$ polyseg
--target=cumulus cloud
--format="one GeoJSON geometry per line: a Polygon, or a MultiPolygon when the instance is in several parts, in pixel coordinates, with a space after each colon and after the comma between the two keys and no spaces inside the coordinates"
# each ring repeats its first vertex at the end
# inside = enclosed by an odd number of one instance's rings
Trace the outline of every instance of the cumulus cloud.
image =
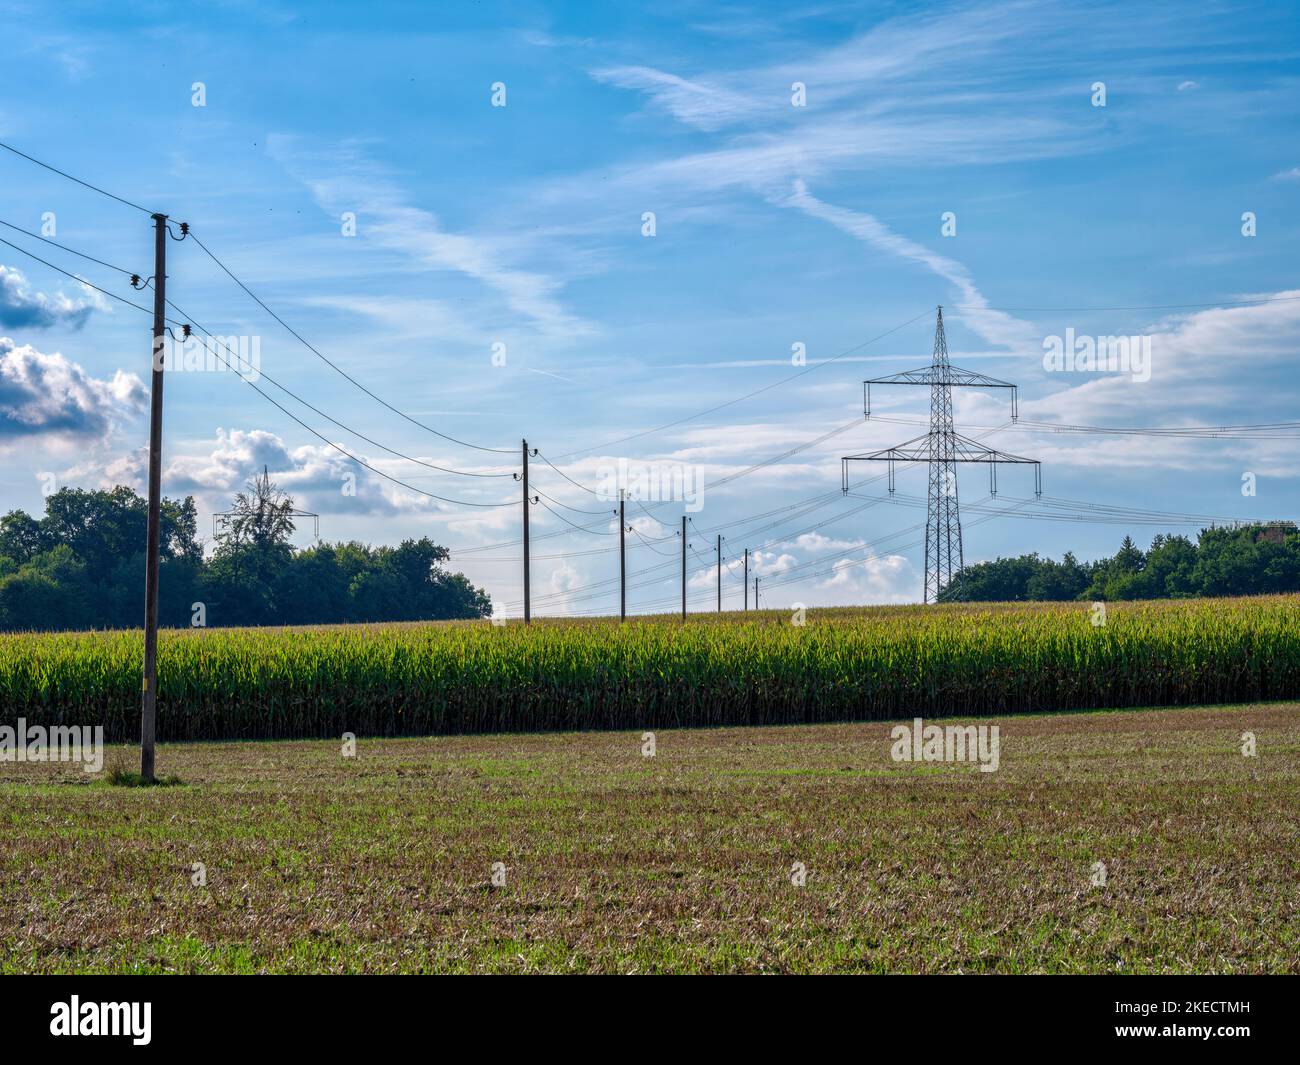
{"type": "Polygon", "coordinates": [[[815,585],[815,601],[823,605],[891,604],[916,602],[921,584],[920,575],[907,558],[901,555],[893,554],[886,556],[854,560],[847,559],[835,565],[832,575],[815,585]]]}
{"type": "MultiPolygon", "coordinates": [[[[916,601],[920,594],[921,576],[905,555],[875,551],[868,541],[835,539],[815,534],[806,534],[768,550],[751,551],[749,562],[750,577],[759,576],[763,607],[784,607],[798,603],[813,606],[892,604],[916,601]]],[[[703,587],[713,579],[710,571],[690,580],[692,588],[703,587]]]]}
{"type": "MultiPolygon", "coordinates": [[[[291,447],[269,430],[217,429],[216,437],[166,457],[162,476],[164,492],[171,496],[194,495],[203,509],[219,512],[228,508],[234,496],[266,468],[275,485],[292,497],[297,507],[324,515],[370,519],[408,517],[436,519],[452,523],[466,518],[466,510],[424,495],[419,489],[486,504],[501,497],[500,486],[494,480],[467,486],[432,485],[426,489],[423,476],[369,455],[359,455],[365,466],[326,444],[291,447]],[[412,486],[409,491],[375,471],[379,470],[412,486]]],[[[61,474],[62,482],[110,487],[121,483],[143,489],[148,455],[142,450],[93,457],[61,474]]],[[[493,508],[478,512],[486,518],[500,513],[493,508]]]]}
{"type": "Polygon", "coordinates": [[[100,296],[88,287],[83,287],[83,295],[74,299],[62,293],[48,294],[34,290],[22,272],[0,263],[0,326],[12,328],[48,328],[61,325],[80,330],[93,310],[107,310],[106,304],[100,296]]]}
{"type": "Polygon", "coordinates": [[[28,345],[18,345],[8,337],[0,337],[0,447],[41,436],[55,442],[84,444],[105,442],[116,422],[139,413],[147,401],[147,391],[138,376],[118,370],[110,380],[94,378],[79,365],[59,353],[43,353],[28,345]]]}
{"type": "MultiPolygon", "coordinates": [[[[325,514],[388,517],[404,514],[437,514],[444,508],[437,501],[415,492],[408,492],[326,444],[291,447],[269,430],[219,429],[209,449],[175,457],[165,466],[164,487],[173,494],[195,494],[214,509],[222,509],[239,490],[266,467],[274,484],[291,496],[299,508],[325,514]]],[[[377,469],[383,468],[378,461],[362,455],[363,460],[377,469]]],[[[392,475],[406,480],[400,472],[392,475]]]]}

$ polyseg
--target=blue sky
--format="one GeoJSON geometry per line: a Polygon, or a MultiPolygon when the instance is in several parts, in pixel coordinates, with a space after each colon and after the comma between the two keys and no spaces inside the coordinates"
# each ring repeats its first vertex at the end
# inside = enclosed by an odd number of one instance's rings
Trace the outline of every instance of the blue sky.
{"type": "MultiPolygon", "coordinates": [[[[850,4],[476,5],[44,5],[0,3],[9,47],[0,80],[0,140],[181,222],[318,350],[395,407],[444,433],[491,447],[516,448],[524,435],[576,482],[598,487],[615,464],[687,470],[707,487],[692,521],[691,588],[701,610],[713,604],[712,530],[723,525],[729,564],[750,546],[770,605],[919,600],[924,470],[900,470],[894,500],[858,466],[854,499],[839,498],[840,455],[873,451],[918,435],[929,404],[920,389],[873,392],[876,419],[862,420],[860,381],[929,362],[935,304],[944,304],[953,362],[1020,384],[1022,425],[1010,427],[1005,395],[958,394],[958,430],[1042,462],[1046,496],[1171,514],[1266,519],[1295,517],[1294,433],[1213,439],[1051,433],[1027,422],[1163,427],[1276,422],[1297,416],[1300,19],[1293,5],[850,4]],[[1044,339],[1074,334],[1150,336],[1150,376],[1045,369],[1044,339]],[[771,385],[761,394],[653,434],[601,447],[771,385]],[[844,431],[753,472],[733,476],[843,425],[844,431]],[[793,378],[796,343],[815,370],[793,378]]],[[[0,506],[40,512],[43,486],[143,483],[149,320],[0,244],[0,506]]],[[[303,507],[320,513],[324,538],[387,542],[429,534],[512,615],[521,589],[517,548],[488,546],[518,537],[519,507],[474,509],[437,503],[351,462],[228,373],[175,372],[167,382],[164,491],[197,496],[206,525],[264,462],[303,507]]],[[[169,245],[169,297],[213,334],[258,337],[261,370],[351,429],[424,462],[479,473],[509,472],[516,457],[466,449],[428,433],[353,388],[249,300],[192,242],[169,245]]],[[[616,560],[601,501],[535,459],[535,482],[584,533],[533,507],[534,548],[538,613],[616,609],[616,560]]],[[[0,219],[37,232],[52,212],[59,243],[148,275],[149,218],[0,151],[0,219]]],[[[1179,522],[1059,523],[1037,502],[994,516],[1033,494],[1028,473],[1004,468],[994,502],[982,466],[961,473],[966,561],[1025,551],[1109,555],[1125,532],[1196,531],[1179,522]]],[[[438,496],[487,503],[517,498],[513,479],[448,475],[391,456],[262,385],[306,423],[385,474],[438,496]]],[[[633,609],[673,608],[678,501],[631,511],[630,561],[633,609]]],[[[121,276],[4,229],[1,236],[128,298],[121,276]]],[[[727,604],[739,605],[738,571],[727,570],[727,604]]]]}

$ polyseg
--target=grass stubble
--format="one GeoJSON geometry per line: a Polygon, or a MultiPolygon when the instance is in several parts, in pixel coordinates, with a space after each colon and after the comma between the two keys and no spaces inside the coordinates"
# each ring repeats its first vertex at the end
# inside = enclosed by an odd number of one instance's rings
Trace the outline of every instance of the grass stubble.
{"type": "MultiPolygon", "coordinates": [[[[74,766],[0,764],[0,972],[950,972],[980,973],[1299,972],[1300,968],[1300,705],[1266,705],[1001,717],[1001,769],[890,760],[889,722],[656,732],[656,756],[643,758],[641,731],[359,740],[356,759],[344,759],[337,740],[176,744],[159,748],[159,768],[184,782],[169,788],[116,788],[74,766]],[[1240,753],[1244,731],[1257,735],[1258,757],[1240,753]],[[491,884],[495,862],[506,865],[505,887],[491,884]],[[1091,884],[1096,862],[1106,865],[1106,886],[1091,884]],[[796,861],[808,870],[804,887],[791,883],[796,861]]],[[[110,754],[110,766],[134,756],[125,748],[110,754]]]]}

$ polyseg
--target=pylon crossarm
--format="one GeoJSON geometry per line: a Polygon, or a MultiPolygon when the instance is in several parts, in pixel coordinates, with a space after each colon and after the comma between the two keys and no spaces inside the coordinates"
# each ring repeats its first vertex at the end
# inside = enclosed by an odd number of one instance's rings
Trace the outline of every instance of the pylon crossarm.
{"type": "Polygon", "coordinates": [[[866,454],[843,456],[841,462],[846,464],[851,461],[927,461],[930,457],[930,437],[929,433],[884,450],[866,454]]]}
{"type": "Polygon", "coordinates": [[[976,442],[954,434],[954,444],[951,460],[961,462],[1019,463],[1024,464],[1038,464],[1037,460],[989,448],[976,442]]]}
{"type": "MultiPolygon", "coordinates": [[[[1022,464],[1035,466],[1035,496],[1041,496],[1041,461],[989,448],[953,433],[954,446],[944,461],[956,463],[988,463],[990,471],[990,495],[997,495],[996,466],[1000,464],[1022,464]]],[[[917,439],[925,444],[913,441],[876,452],[842,457],[842,491],[849,492],[849,463],[856,461],[878,461],[888,463],[888,491],[892,495],[895,490],[895,464],[899,462],[913,463],[937,461],[929,436],[917,439]]]]}
{"type": "Polygon", "coordinates": [[[987,375],[946,364],[938,366],[932,365],[879,378],[864,380],[864,413],[869,417],[871,413],[871,399],[870,390],[872,385],[892,384],[905,385],[925,385],[946,384],[950,386],[992,388],[1005,388],[1011,390],[1012,414],[1013,421],[1018,418],[1018,386],[1012,383],[993,378],[987,375]]]}
{"type": "MultiPolygon", "coordinates": [[[[903,445],[868,454],[843,456],[842,463],[846,464],[853,461],[924,462],[928,462],[936,458],[929,447],[913,448],[903,445]]],[[[1013,463],[1038,465],[1041,461],[990,449],[968,450],[959,447],[943,461],[971,463],[1013,463]]]]}
{"type": "Polygon", "coordinates": [[[865,380],[865,384],[887,384],[928,385],[936,383],[992,387],[1017,388],[1015,384],[990,377],[984,374],[948,364],[942,367],[931,365],[879,378],[865,380]]]}

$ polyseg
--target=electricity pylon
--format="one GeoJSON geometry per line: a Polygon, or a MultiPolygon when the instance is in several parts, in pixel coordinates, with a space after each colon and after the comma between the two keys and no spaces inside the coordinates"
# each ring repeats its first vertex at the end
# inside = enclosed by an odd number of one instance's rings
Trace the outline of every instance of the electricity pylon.
{"type": "Polygon", "coordinates": [[[942,316],[942,307],[938,307],[932,364],[926,367],[864,382],[864,414],[871,415],[870,387],[874,384],[930,385],[931,393],[930,429],[927,434],[891,448],[868,454],[842,457],[842,489],[849,492],[849,463],[856,461],[887,461],[889,494],[895,492],[895,462],[926,462],[930,471],[927,500],[925,602],[937,601],[939,593],[962,571],[963,555],[956,473],[956,463],[987,462],[990,468],[990,495],[997,496],[996,465],[1003,463],[1032,464],[1035,468],[1035,493],[1041,496],[1041,465],[1039,461],[991,449],[954,431],[951,387],[962,386],[1011,389],[1012,421],[1018,417],[1018,386],[950,365],[942,316]]]}

